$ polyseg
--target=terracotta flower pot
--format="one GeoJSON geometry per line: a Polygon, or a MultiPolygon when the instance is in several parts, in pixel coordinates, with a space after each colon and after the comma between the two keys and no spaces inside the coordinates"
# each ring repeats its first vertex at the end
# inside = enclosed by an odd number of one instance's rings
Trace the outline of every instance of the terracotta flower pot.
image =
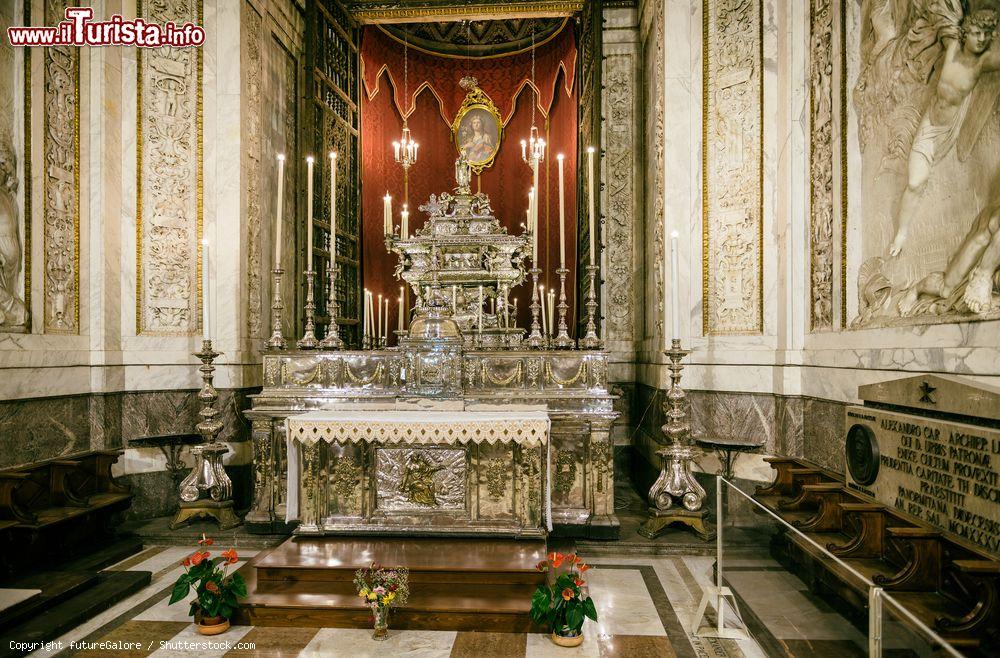
{"type": "Polygon", "coordinates": [[[563,647],[571,648],[581,645],[584,639],[584,635],[582,631],[575,635],[562,635],[554,631],[551,634],[551,638],[554,644],[563,647]]]}
{"type": "Polygon", "coordinates": [[[208,636],[217,635],[225,632],[230,628],[230,624],[229,620],[219,617],[203,617],[197,622],[197,627],[200,634],[208,636]]]}

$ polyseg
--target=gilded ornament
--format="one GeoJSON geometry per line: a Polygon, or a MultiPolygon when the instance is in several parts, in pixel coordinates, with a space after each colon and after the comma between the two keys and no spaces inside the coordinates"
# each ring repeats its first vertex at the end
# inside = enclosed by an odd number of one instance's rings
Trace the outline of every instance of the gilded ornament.
{"type": "Polygon", "coordinates": [[[496,362],[490,364],[485,358],[482,362],[482,374],[484,385],[487,383],[497,386],[504,387],[515,383],[519,384],[522,376],[522,361],[517,361],[514,369],[505,376],[499,376],[494,375],[493,371],[500,364],[496,362]]]}
{"type": "Polygon", "coordinates": [[[490,460],[487,465],[485,470],[487,489],[490,496],[493,500],[500,500],[503,496],[506,490],[510,462],[509,458],[501,458],[497,457],[490,460]]]}
{"type": "Polygon", "coordinates": [[[357,386],[367,386],[372,384],[380,379],[384,369],[384,363],[379,361],[371,375],[366,377],[356,375],[347,361],[343,361],[344,372],[347,380],[351,383],[357,386]]]}
{"type": "Polygon", "coordinates": [[[558,450],[556,460],[554,467],[554,488],[557,493],[563,494],[567,494],[571,491],[576,478],[577,464],[577,459],[575,453],[569,450],[558,450]]]}
{"type": "Polygon", "coordinates": [[[342,500],[349,501],[354,499],[361,481],[362,471],[360,464],[354,457],[340,457],[330,475],[330,483],[332,491],[342,500]]]}
{"type": "Polygon", "coordinates": [[[566,387],[570,386],[582,380],[586,380],[587,372],[587,361],[581,360],[577,371],[572,377],[564,379],[557,376],[552,368],[550,360],[545,362],[545,372],[547,377],[550,382],[566,387]]]}

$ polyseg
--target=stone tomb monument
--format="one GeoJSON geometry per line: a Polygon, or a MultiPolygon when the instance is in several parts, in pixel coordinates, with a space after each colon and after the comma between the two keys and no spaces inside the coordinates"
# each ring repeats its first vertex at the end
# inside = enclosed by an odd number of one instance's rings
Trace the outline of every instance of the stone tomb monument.
{"type": "Polygon", "coordinates": [[[853,490],[996,554],[1000,554],[1000,389],[955,377],[927,375],[859,387],[859,396],[864,402],[863,406],[850,406],[846,412],[846,484],[853,490]]]}

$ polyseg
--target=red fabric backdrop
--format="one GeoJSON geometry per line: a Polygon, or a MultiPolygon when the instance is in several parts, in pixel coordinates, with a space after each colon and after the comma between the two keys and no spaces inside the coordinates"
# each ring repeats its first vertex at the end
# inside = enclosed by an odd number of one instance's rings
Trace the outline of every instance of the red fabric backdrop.
{"type": "MultiPolygon", "coordinates": [[[[567,292],[570,319],[575,315],[575,295],[577,200],[577,94],[573,79],[577,47],[570,27],[536,50],[536,80],[542,91],[540,99],[524,81],[530,79],[530,57],[528,53],[500,58],[466,60],[418,54],[410,51],[410,88],[421,87],[414,97],[408,121],[414,139],[420,144],[418,161],[409,171],[410,232],[424,225],[426,214],[417,210],[431,195],[453,190],[454,161],[458,155],[451,138],[450,126],[465,94],[457,85],[464,75],[473,75],[507,119],[499,151],[492,167],[482,172],[481,190],[490,196],[495,214],[510,233],[522,233],[532,170],[521,160],[520,140],[527,138],[531,126],[532,100],[537,100],[535,122],[549,145],[538,176],[541,190],[539,261],[543,271],[539,281],[548,287],[558,285],[559,243],[558,171],[555,154],[563,153],[565,172],[567,292]]],[[[392,142],[399,139],[403,123],[395,90],[402,87],[403,47],[372,25],[363,32],[362,61],[368,93],[362,95],[362,142],[363,286],[390,297],[390,329],[395,329],[400,282],[392,275],[398,260],[385,251],[382,227],[384,195],[388,192],[393,198],[394,221],[398,226],[403,194],[403,172],[393,159],[392,142]],[[367,76],[371,70],[382,72],[372,81],[367,76]]],[[[529,326],[530,285],[525,284],[511,292],[519,307],[519,327],[529,326]]],[[[568,321],[571,336],[576,323],[568,321]]]]}

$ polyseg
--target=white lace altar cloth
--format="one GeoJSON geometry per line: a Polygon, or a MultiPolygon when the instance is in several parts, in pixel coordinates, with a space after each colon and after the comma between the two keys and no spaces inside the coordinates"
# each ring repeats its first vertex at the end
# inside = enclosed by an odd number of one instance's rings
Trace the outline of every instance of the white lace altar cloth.
{"type": "Polygon", "coordinates": [[[323,441],[329,443],[359,442],[419,444],[516,443],[530,448],[545,447],[545,516],[547,530],[552,531],[549,439],[550,421],[547,412],[530,410],[481,411],[412,409],[394,410],[373,408],[360,410],[336,410],[307,412],[286,418],[287,477],[286,522],[297,520],[299,515],[299,482],[301,467],[301,446],[323,441]]]}

